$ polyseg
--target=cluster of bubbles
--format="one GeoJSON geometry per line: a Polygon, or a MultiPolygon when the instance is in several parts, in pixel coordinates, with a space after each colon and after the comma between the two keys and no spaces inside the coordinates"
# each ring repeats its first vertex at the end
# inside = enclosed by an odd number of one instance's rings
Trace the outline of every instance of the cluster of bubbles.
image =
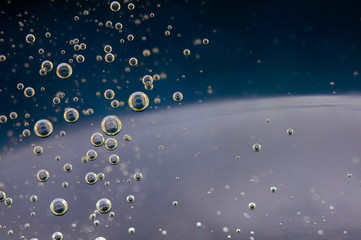
{"type": "MultiPolygon", "coordinates": [[[[63,117],[43,116],[33,120],[27,112],[24,117],[28,119],[24,124],[25,129],[21,129],[21,136],[30,139],[34,136],[43,143],[46,138],[68,137],[67,133],[72,131],[57,129],[59,120],[74,124],[78,122],[80,115],[91,116],[94,112],[93,108],[81,109],[80,105],[72,106],[72,102],[84,103],[84,99],[81,94],[66,98],[64,91],[50,97],[50,103],[57,113],[63,117]],[[56,133],[52,134],[55,126],[56,133]]],[[[77,70],[77,63],[84,63],[86,55],[89,62],[86,52],[87,46],[85,37],[78,37],[67,41],[72,51],[78,51],[67,61],[51,58],[57,55],[47,51],[44,46],[36,51],[41,57],[36,70],[41,76],[52,77],[52,81],[57,80],[60,85],[67,85],[74,77],[76,85],[86,83],[86,78],[82,79],[78,76],[78,72],[72,73],[77,70]]],[[[112,153],[106,158],[109,162],[109,167],[118,164],[123,167],[117,152],[124,143],[117,144],[120,139],[116,137],[122,129],[122,116],[115,114],[103,117],[98,130],[91,133],[90,142],[97,150],[89,149],[81,159],[84,164],[90,161],[100,162],[102,149],[105,148],[107,153],[112,153]]],[[[97,56],[95,60],[100,61],[104,60],[108,66],[112,66],[117,62],[125,60],[126,72],[132,71],[144,65],[142,58],[160,53],[160,49],[156,47],[140,50],[140,56],[135,54],[121,59],[122,55],[117,52],[117,45],[102,45],[104,53],[97,56]]],[[[151,69],[140,79],[145,90],[130,92],[128,99],[128,107],[135,112],[142,112],[149,108],[150,102],[147,93],[151,96],[152,91],[159,80],[168,78],[165,73],[153,74],[151,69]]],[[[50,83],[40,88],[36,86],[26,86],[22,83],[17,83],[17,89],[21,91],[21,96],[27,101],[35,101],[45,93],[43,93],[57,84],[50,83]]],[[[51,169],[43,169],[43,164],[41,168],[34,167],[35,171],[31,175],[39,187],[53,182],[58,175],[51,169]],[[49,170],[53,174],[50,181],[50,175],[49,170]]],[[[101,198],[96,203],[96,210],[89,216],[95,225],[99,225],[100,221],[95,218],[100,214],[109,214],[109,218],[114,218],[115,213],[111,212],[112,204],[108,198],[101,198]]],[[[55,198],[48,206],[52,214],[60,217],[68,212],[68,202],[63,198],[55,198]]],[[[124,1],[125,7],[119,1],[112,1],[109,5],[110,11],[122,13],[123,9],[128,9],[132,14],[143,6],[135,2],[124,1]]],[[[114,109],[126,105],[126,99],[119,100],[115,99],[116,91],[121,88],[104,90],[104,98],[110,102],[110,106],[114,109]]],[[[93,185],[106,178],[104,173],[97,173],[93,170],[87,172],[81,180],[85,179],[86,184],[93,185]]],[[[32,29],[25,37],[27,47],[33,47],[44,42],[43,38],[32,29]]],[[[32,144],[32,151],[37,158],[47,157],[48,151],[51,147],[32,144]]],[[[8,114],[0,116],[0,124],[20,118],[22,113],[13,111],[8,114]]],[[[110,29],[116,29],[119,33],[129,30],[119,22],[106,21],[105,26],[110,29]]],[[[127,33],[126,38],[120,40],[120,43],[138,41],[138,34],[127,33]]],[[[182,92],[177,91],[167,96],[176,102],[180,102],[184,99],[182,92]]],[[[143,174],[137,169],[126,182],[132,182],[131,178],[138,182],[143,180],[143,174]]],[[[74,21],[78,22],[85,16],[91,15],[92,9],[87,9],[74,16],[74,21]]],[[[6,192],[0,191],[0,202],[4,202],[8,206],[12,205],[13,199],[6,196],[6,192]]],[[[62,165],[62,172],[70,175],[73,170],[73,164],[69,162],[62,165]]],[[[64,240],[63,232],[56,231],[51,236],[51,240],[64,240]]],[[[46,32],[44,37],[51,42],[59,38],[54,33],[46,32]]],[[[27,196],[31,203],[38,203],[38,195],[34,194],[27,196]]],[[[125,133],[121,139],[128,143],[132,141],[132,136],[125,133]]],[[[131,194],[126,196],[126,202],[135,203],[135,196],[131,194]]],[[[74,187],[66,181],[62,180],[61,186],[65,189],[74,187]]],[[[169,24],[164,36],[170,36],[173,27],[169,24]]],[[[5,62],[10,55],[0,54],[0,62],[5,62]]],[[[191,49],[183,49],[184,56],[191,57],[191,49]]],[[[135,235],[135,227],[128,227],[128,234],[135,235]]],[[[143,19],[154,18],[155,13],[149,13],[143,19]]],[[[158,95],[153,102],[159,104],[162,98],[158,95]]],[[[54,159],[59,163],[62,159],[58,154],[54,159]]],[[[67,54],[68,50],[60,50],[61,55],[67,54]]],[[[209,39],[203,39],[204,46],[209,43],[209,39]]],[[[172,206],[178,206],[178,201],[173,201],[172,206]]],[[[103,237],[98,237],[94,240],[107,240],[103,237]]],[[[13,235],[13,230],[9,230],[7,235],[13,235]]],[[[140,20],[136,19],[134,24],[140,24],[140,20]]],[[[103,22],[94,21],[102,26],[103,22]]],[[[105,181],[105,186],[109,185],[109,181],[105,181]]],[[[30,214],[35,217],[35,210],[30,214]]],[[[29,60],[36,59],[30,55],[29,60]]],[[[74,172],[78,168],[74,164],[74,172]]],[[[182,57],[182,51],[177,51],[182,57]]],[[[88,49],[94,49],[90,45],[88,49]]],[[[161,144],[160,149],[165,148],[161,144]]],[[[104,170],[105,174],[110,171],[104,170]]],[[[143,36],[142,41],[147,38],[143,36]]],[[[24,35],[21,40],[24,41],[24,35]]]]}

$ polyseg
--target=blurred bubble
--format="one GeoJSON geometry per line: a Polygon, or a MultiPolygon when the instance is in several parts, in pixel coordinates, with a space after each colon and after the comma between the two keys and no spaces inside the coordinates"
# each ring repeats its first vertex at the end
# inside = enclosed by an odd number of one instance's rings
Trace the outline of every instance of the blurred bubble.
{"type": "Polygon", "coordinates": [[[250,202],[248,206],[250,210],[255,210],[256,206],[257,205],[253,202],[250,202]]]}
{"type": "Polygon", "coordinates": [[[141,181],[143,177],[142,173],[137,172],[137,173],[134,174],[133,178],[137,181],[141,181]]]}
{"type": "Polygon", "coordinates": [[[33,97],[35,94],[35,90],[31,87],[27,87],[26,89],[25,87],[24,94],[26,97],[33,97]]]}
{"type": "Polygon", "coordinates": [[[1,115],[0,118],[0,123],[4,123],[7,122],[7,117],[5,115],[1,115]]]}
{"type": "Polygon", "coordinates": [[[153,82],[153,77],[149,75],[145,75],[144,77],[143,75],[142,81],[144,85],[148,84],[152,84],[153,82]]]}
{"type": "Polygon", "coordinates": [[[287,129],[287,134],[289,135],[293,135],[294,131],[292,128],[288,128],[290,129],[287,129]]]}
{"type": "Polygon", "coordinates": [[[91,144],[94,146],[98,147],[104,144],[104,138],[103,134],[99,133],[101,132],[96,132],[94,133],[93,133],[90,139],[91,144]]]}
{"type": "Polygon", "coordinates": [[[52,235],[52,240],[63,240],[63,234],[60,232],[54,232],[52,235]]]}
{"type": "Polygon", "coordinates": [[[185,56],[189,56],[190,54],[191,53],[189,49],[184,49],[183,53],[185,56]]]}
{"type": "Polygon", "coordinates": [[[109,138],[105,141],[105,145],[106,149],[110,150],[114,150],[116,149],[118,144],[116,139],[114,138],[109,138]]]}
{"type": "Polygon", "coordinates": [[[115,60],[115,56],[111,53],[107,53],[104,58],[106,62],[110,63],[114,61],[115,60]]]}
{"type": "Polygon", "coordinates": [[[68,208],[68,203],[63,199],[61,198],[57,198],[53,200],[50,205],[50,209],[53,214],[59,216],[63,215],[67,212],[68,208]]]}
{"type": "Polygon", "coordinates": [[[59,78],[64,79],[69,78],[72,74],[72,68],[69,64],[65,63],[62,63],[57,66],[57,70],[56,73],[59,78]]]}
{"type": "Polygon", "coordinates": [[[33,153],[38,156],[42,154],[43,152],[43,148],[40,146],[35,146],[33,149],[33,153]]]}
{"type": "Polygon", "coordinates": [[[119,133],[122,127],[122,124],[120,120],[117,116],[113,115],[111,115],[104,118],[101,123],[101,128],[104,133],[108,135],[115,135],[119,133]]]}
{"type": "Polygon", "coordinates": [[[135,228],[134,227],[130,227],[128,230],[128,233],[132,235],[135,234],[135,228]]]}
{"type": "Polygon", "coordinates": [[[51,61],[47,60],[43,61],[41,65],[41,69],[47,72],[50,72],[53,68],[53,63],[51,61]]]}
{"type": "Polygon", "coordinates": [[[97,157],[97,153],[96,151],[91,149],[92,150],[88,150],[86,154],[86,159],[90,161],[94,161],[97,157]]]}
{"type": "Polygon", "coordinates": [[[63,170],[68,173],[72,171],[72,165],[70,163],[66,163],[65,165],[64,163],[63,170]]]}
{"type": "Polygon", "coordinates": [[[182,101],[183,97],[183,94],[180,92],[175,92],[173,95],[173,100],[177,102],[182,101]]]}
{"type": "Polygon", "coordinates": [[[131,66],[135,66],[139,63],[138,62],[137,58],[133,57],[129,59],[129,65],[131,66]]]}
{"type": "Polygon", "coordinates": [[[112,51],[112,47],[110,45],[106,45],[104,48],[104,50],[106,53],[110,53],[112,51]]]}
{"type": "Polygon", "coordinates": [[[107,89],[104,93],[104,97],[109,100],[113,99],[115,95],[115,92],[111,89],[107,89]]]}
{"type": "Polygon", "coordinates": [[[87,184],[92,185],[96,183],[98,179],[97,174],[93,172],[88,172],[85,176],[85,180],[87,184]]]}
{"type": "Polygon", "coordinates": [[[65,108],[63,118],[64,116],[64,120],[69,123],[73,123],[77,121],[79,118],[79,112],[74,108],[65,108]]]}
{"type": "Polygon", "coordinates": [[[129,3],[128,6],[129,11],[130,10],[134,10],[135,6],[133,3],[129,3]]]}
{"type": "Polygon", "coordinates": [[[9,206],[13,204],[13,199],[9,197],[5,198],[4,202],[6,206],[9,206]]]}
{"type": "Polygon", "coordinates": [[[46,182],[49,178],[49,176],[50,176],[48,171],[44,169],[42,169],[38,171],[37,174],[37,179],[42,182],[46,182]]]}
{"type": "Polygon", "coordinates": [[[43,138],[47,137],[51,135],[53,131],[53,127],[52,123],[48,120],[44,119],[41,119],[36,122],[34,126],[34,131],[36,135],[43,138]]]}
{"type": "Polygon", "coordinates": [[[37,195],[31,195],[30,197],[30,201],[33,203],[37,202],[38,198],[37,195]]]}
{"type": "Polygon", "coordinates": [[[133,110],[138,112],[143,111],[148,107],[149,103],[149,99],[147,95],[145,93],[141,92],[133,92],[135,93],[131,94],[128,100],[129,107],[133,110]]]}
{"type": "Polygon", "coordinates": [[[6,193],[4,191],[0,191],[0,202],[4,201],[6,198],[6,193]]]}
{"type": "Polygon", "coordinates": [[[278,190],[277,189],[275,186],[272,186],[270,189],[271,192],[274,193],[278,190]]]}
{"type": "Polygon", "coordinates": [[[26,42],[31,44],[35,42],[36,39],[34,35],[33,34],[30,34],[26,35],[26,39],[25,37],[26,42]]]}
{"type": "Polygon", "coordinates": [[[126,199],[127,202],[129,203],[133,203],[135,201],[135,197],[132,195],[128,195],[126,199]]]}
{"type": "Polygon", "coordinates": [[[261,149],[261,145],[257,143],[255,143],[252,147],[255,152],[259,152],[261,149]]]}
{"type": "Polygon", "coordinates": [[[118,164],[119,162],[119,156],[115,154],[112,155],[108,157],[110,158],[108,159],[111,164],[114,165],[118,164]]]}
{"type": "Polygon", "coordinates": [[[99,199],[96,204],[96,208],[99,212],[103,214],[107,213],[111,210],[112,206],[111,202],[110,200],[106,198],[101,198],[103,199],[99,199]]]}

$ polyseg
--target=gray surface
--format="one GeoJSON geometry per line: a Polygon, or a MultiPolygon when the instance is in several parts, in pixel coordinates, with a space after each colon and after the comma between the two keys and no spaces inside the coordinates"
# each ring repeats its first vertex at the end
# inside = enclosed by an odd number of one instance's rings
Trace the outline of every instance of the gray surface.
{"type": "Polygon", "coordinates": [[[61,231],[66,239],[94,239],[99,236],[110,239],[226,239],[228,234],[234,239],[249,239],[253,230],[255,239],[359,239],[361,219],[360,162],[361,113],[358,96],[315,96],[311,97],[293,97],[252,100],[228,100],[175,107],[169,110],[151,110],[119,116],[123,124],[122,130],[117,136],[118,148],[111,152],[102,147],[98,148],[92,146],[89,140],[92,133],[100,130],[101,119],[82,118],[75,124],[64,124],[64,129],[54,128],[54,133],[44,140],[34,136],[15,146],[13,152],[1,153],[0,182],[6,186],[2,189],[15,201],[10,209],[0,202],[0,224],[7,227],[0,230],[0,239],[20,239],[21,234],[28,238],[50,239],[52,232],[61,231]],[[100,224],[96,228],[88,218],[95,208],[96,201],[103,197],[110,198],[116,217],[110,221],[106,215],[99,216],[100,224]],[[50,214],[49,203],[58,196],[66,199],[70,208],[65,215],[58,217],[50,214]],[[84,176],[89,171],[106,173],[105,179],[91,186],[85,183],[84,176]],[[50,172],[50,179],[40,188],[34,174],[42,167],[50,172]],[[80,159],[88,149],[95,149],[99,153],[96,161],[83,164],[80,159]],[[120,155],[120,164],[111,166],[107,159],[113,152],[120,155]],[[143,181],[125,182],[136,171],[143,172],[143,181]],[[32,152],[31,143],[44,147],[44,154],[36,157],[32,152]],[[68,162],[73,165],[72,173],[65,173],[61,167],[68,162]],[[256,153],[252,149],[253,143],[261,143],[262,150],[256,153]],[[132,205],[125,201],[128,194],[135,195],[135,201],[132,205]],[[38,194],[39,202],[31,203],[28,197],[33,194],[38,194]],[[128,143],[121,140],[124,134],[130,134],[133,140],[128,143]],[[254,202],[258,205],[254,211],[248,209],[248,202],[254,202]],[[136,235],[128,235],[128,227],[135,227],[136,235]],[[66,137],[55,137],[62,129],[67,132],[66,137]],[[286,130],[291,127],[295,132],[293,136],[286,135],[286,130]],[[63,181],[70,182],[67,190],[60,187],[63,181]],[[278,190],[274,194],[268,189],[275,185],[278,190]],[[53,160],[56,155],[61,155],[60,163],[53,160]],[[6,233],[11,228],[15,235],[10,237],[6,233]],[[172,204],[174,199],[180,203],[176,208],[172,204]],[[104,187],[104,181],[110,181],[110,187],[104,187]],[[196,222],[202,222],[202,228],[196,228],[196,222]],[[30,223],[30,228],[24,230],[24,223],[30,223]],[[159,229],[167,230],[167,235],[163,236],[159,229]],[[76,223],[77,227],[72,231],[71,223],[76,223]],[[36,217],[29,217],[32,211],[36,212],[36,217]],[[235,232],[236,228],[242,229],[240,235],[235,232]],[[352,178],[347,177],[347,173],[352,173],[352,178]],[[230,232],[223,232],[225,226],[230,232]],[[164,145],[164,149],[159,149],[159,145],[164,145]],[[268,117],[271,121],[266,123],[268,117]]]}

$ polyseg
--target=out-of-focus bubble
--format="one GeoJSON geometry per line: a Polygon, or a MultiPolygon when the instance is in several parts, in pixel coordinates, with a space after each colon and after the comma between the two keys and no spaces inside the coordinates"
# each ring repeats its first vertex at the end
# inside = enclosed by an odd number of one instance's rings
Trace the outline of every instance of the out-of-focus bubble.
{"type": "Polygon", "coordinates": [[[135,201],[135,197],[132,195],[128,195],[126,199],[127,202],[129,203],[133,203],[135,201]]]}
{"type": "Polygon", "coordinates": [[[65,108],[63,116],[65,121],[69,123],[72,123],[76,122],[79,118],[79,112],[74,108],[65,108]]]}
{"type": "Polygon", "coordinates": [[[59,97],[54,97],[53,100],[54,105],[55,104],[59,104],[61,101],[59,97]]]}
{"type": "Polygon", "coordinates": [[[293,135],[294,134],[294,130],[292,128],[288,128],[286,132],[287,132],[288,135],[293,135]]]}
{"type": "Polygon", "coordinates": [[[101,198],[103,199],[99,199],[96,204],[96,208],[99,212],[103,214],[107,213],[111,210],[112,206],[111,202],[110,200],[106,198],[101,198]]]}
{"type": "Polygon", "coordinates": [[[99,180],[104,180],[105,176],[105,174],[103,173],[98,173],[97,176],[99,180]]]}
{"type": "Polygon", "coordinates": [[[35,146],[33,149],[33,153],[37,156],[41,155],[43,152],[43,148],[40,146],[35,146]]]}
{"type": "Polygon", "coordinates": [[[37,179],[42,182],[46,182],[49,178],[49,176],[50,176],[48,171],[44,169],[42,169],[38,171],[37,174],[37,179]]]}
{"type": "Polygon", "coordinates": [[[250,202],[248,206],[250,210],[255,210],[256,206],[257,205],[253,202],[250,202]]]}
{"type": "Polygon", "coordinates": [[[130,227],[128,230],[128,233],[132,235],[135,234],[135,228],[134,227],[130,227]]]}
{"type": "Polygon", "coordinates": [[[53,68],[53,63],[51,61],[47,60],[43,61],[41,65],[41,69],[47,72],[50,72],[53,68]]]}
{"type": "Polygon", "coordinates": [[[191,53],[189,49],[184,49],[183,53],[185,56],[189,56],[190,54],[191,53]]]}
{"type": "Polygon", "coordinates": [[[60,232],[54,232],[52,235],[52,240],[63,240],[63,234],[60,232]]]}
{"type": "Polygon", "coordinates": [[[30,198],[29,198],[32,203],[33,203],[37,202],[38,198],[37,195],[31,195],[30,198]]]}
{"type": "Polygon", "coordinates": [[[101,123],[101,128],[104,133],[108,135],[115,135],[119,133],[122,127],[122,124],[120,120],[117,116],[113,115],[111,115],[104,118],[101,123]]]}
{"type": "Polygon", "coordinates": [[[111,53],[112,51],[112,47],[109,45],[107,45],[104,47],[104,51],[107,53],[111,53]]]}
{"type": "Polygon", "coordinates": [[[116,149],[118,144],[116,139],[114,138],[108,138],[105,142],[105,144],[104,144],[106,148],[106,149],[111,150],[111,151],[116,149]]]}
{"type": "Polygon", "coordinates": [[[130,33],[127,37],[128,42],[129,41],[133,41],[134,40],[134,36],[131,34],[130,33]]]}
{"type": "Polygon", "coordinates": [[[94,112],[95,111],[91,108],[89,108],[90,109],[87,109],[86,113],[88,114],[86,115],[90,115],[89,116],[93,114],[94,112]]]}
{"type": "Polygon", "coordinates": [[[113,1],[112,3],[111,1],[110,7],[111,11],[114,11],[115,12],[120,10],[121,8],[121,6],[119,2],[117,1],[113,1]]]}
{"type": "Polygon", "coordinates": [[[35,90],[31,87],[27,87],[26,89],[25,87],[24,94],[26,97],[33,97],[35,94],[35,90]]]}
{"type": "Polygon", "coordinates": [[[64,163],[63,170],[68,173],[72,171],[72,165],[70,163],[66,163],[65,165],[64,163]]]}
{"type": "Polygon", "coordinates": [[[23,90],[24,88],[24,84],[22,83],[18,83],[17,86],[18,91],[19,90],[23,90]]]}
{"type": "Polygon", "coordinates": [[[98,237],[94,240],[106,240],[106,238],[102,237],[98,237]]]}
{"type": "Polygon", "coordinates": [[[5,198],[4,202],[6,206],[9,206],[13,204],[13,199],[9,197],[5,198]]]}
{"type": "Polygon", "coordinates": [[[36,39],[34,35],[33,34],[30,34],[26,35],[26,39],[25,37],[26,42],[31,44],[35,42],[36,39]]]}
{"type": "Polygon", "coordinates": [[[72,74],[72,68],[69,64],[65,63],[62,63],[57,66],[57,68],[56,73],[59,78],[64,79],[69,78],[72,74]]]}
{"type": "Polygon", "coordinates": [[[86,155],[86,159],[90,161],[94,161],[97,157],[97,152],[94,150],[91,149],[87,151],[86,155]]]}
{"type": "Polygon", "coordinates": [[[149,75],[145,75],[144,77],[143,75],[142,81],[144,85],[148,84],[152,84],[153,82],[153,77],[149,75]]]}
{"type": "Polygon", "coordinates": [[[13,119],[17,119],[18,115],[16,112],[11,112],[9,115],[10,119],[15,120],[13,119]]]}
{"type": "Polygon", "coordinates": [[[112,155],[108,157],[110,158],[108,159],[111,164],[114,165],[118,164],[119,162],[119,156],[115,154],[112,155]]]}
{"type": "Polygon", "coordinates": [[[63,189],[67,188],[69,184],[67,183],[69,182],[63,182],[62,184],[62,188],[65,188],[63,189]]]}
{"type": "Polygon", "coordinates": [[[104,58],[106,62],[110,63],[114,61],[115,60],[115,56],[111,53],[107,53],[104,58]]]}
{"type": "Polygon", "coordinates": [[[131,109],[138,112],[143,111],[148,107],[149,103],[149,99],[147,95],[145,93],[141,92],[133,92],[135,93],[131,94],[128,100],[128,104],[131,109]]]}
{"type": "Polygon", "coordinates": [[[66,135],[66,131],[61,131],[59,135],[63,137],[64,136],[66,135]]]}
{"type": "Polygon", "coordinates": [[[182,101],[183,97],[183,94],[180,92],[175,92],[173,95],[173,100],[177,102],[182,101]]]}
{"type": "Polygon", "coordinates": [[[104,97],[109,100],[113,99],[115,95],[115,92],[111,89],[107,89],[104,93],[104,97]]]}
{"type": "Polygon", "coordinates": [[[111,103],[111,107],[113,108],[117,108],[121,105],[120,104],[118,100],[113,100],[111,103]]]}
{"type": "Polygon", "coordinates": [[[0,118],[0,123],[4,123],[7,122],[7,117],[5,115],[1,115],[0,118]]]}
{"type": "Polygon", "coordinates": [[[138,59],[134,57],[133,57],[129,59],[129,65],[132,66],[136,66],[138,63],[138,59]]]}
{"type": "Polygon", "coordinates": [[[45,119],[40,119],[42,120],[37,121],[34,126],[34,131],[36,135],[43,138],[47,137],[51,135],[53,131],[53,126],[51,122],[49,120],[45,119]]]}
{"type": "Polygon", "coordinates": [[[22,133],[22,134],[24,137],[28,137],[32,134],[31,133],[29,129],[24,129],[22,133]]]}
{"type": "Polygon", "coordinates": [[[123,140],[127,142],[130,142],[132,139],[130,135],[126,134],[123,136],[123,140]]]}
{"type": "Polygon", "coordinates": [[[82,55],[77,55],[76,60],[78,63],[83,63],[85,61],[85,57],[82,55]]]}
{"type": "Polygon", "coordinates": [[[261,149],[261,145],[257,143],[255,143],[252,147],[255,152],[259,152],[261,149]]]}
{"type": "Polygon", "coordinates": [[[114,218],[115,214],[114,212],[109,212],[109,216],[110,218],[114,218]]]}
{"type": "Polygon", "coordinates": [[[135,179],[133,180],[140,181],[141,181],[143,177],[142,173],[136,172],[138,173],[135,173],[133,177],[135,179]]]}
{"type": "Polygon", "coordinates": [[[154,74],[153,77],[154,81],[159,81],[160,79],[160,75],[158,74],[154,74]]]}
{"type": "Polygon", "coordinates": [[[143,51],[143,56],[146,57],[150,56],[151,54],[150,50],[146,49],[144,50],[143,51]]]}
{"type": "Polygon", "coordinates": [[[92,185],[96,183],[98,179],[98,177],[96,173],[92,172],[88,172],[85,176],[85,182],[90,185],[92,185]]]}
{"type": "Polygon", "coordinates": [[[4,191],[0,191],[0,202],[3,202],[6,198],[6,193],[4,191]]]}
{"type": "Polygon", "coordinates": [[[101,132],[96,132],[94,133],[93,133],[90,139],[91,144],[97,147],[98,147],[104,144],[104,138],[103,134],[99,133],[101,132]]]}
{"type": "Polygon", "coordinates": [[[107,21],[105,25],[107,26],[105,27],[111,27],[112,26],[112,22],[111,21],[107,21]]]}
{"type": "Polygon", "coordinates": [[[68,204],[65,199],[59,198],[57,198],[53,200],[50,205],[50,209],[53,214],[59,216],[63,215],[67,212],[68,208],[68,204]]]}
{"type": "Polygon", "coordinates": [[[115,26],[115,27],[117,30],[121,30],[123,27],[124,26],[120,23],[116,23],[115,26]]]}
{"type": "Polygon", "coordinates": [[[153,89],[154,87],[154,85],[152,84],[145,84],[144,86],[145,90],[149,91],[153,89]]]}
{"type": "Polygon", "coordinates": [[[130,10],[134,10],[135,6],[133,3],[129,3],[128,6],[129,11],[130,10]]]}
{"type": "Polygon", "coordinates": [[[4,55],[0,55],[0,62],[2,62],[6,61],[6,56],[4,55]]]}

